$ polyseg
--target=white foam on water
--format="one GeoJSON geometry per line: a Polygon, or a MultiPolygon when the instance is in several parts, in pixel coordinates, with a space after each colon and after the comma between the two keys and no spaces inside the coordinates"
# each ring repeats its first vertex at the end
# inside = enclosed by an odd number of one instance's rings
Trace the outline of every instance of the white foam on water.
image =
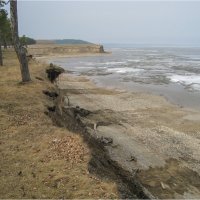
{"type": "Polygon", "coordinates": [[[130,72],[129,73],[131,72],[133,73],[137,73],[143,71],[145,70],[143,69],[137,69],[126,67],[122,67],[124,68],[108,68],[107,71],[110,72],[123,73],[121,74],[126,73],[130,72]]]}

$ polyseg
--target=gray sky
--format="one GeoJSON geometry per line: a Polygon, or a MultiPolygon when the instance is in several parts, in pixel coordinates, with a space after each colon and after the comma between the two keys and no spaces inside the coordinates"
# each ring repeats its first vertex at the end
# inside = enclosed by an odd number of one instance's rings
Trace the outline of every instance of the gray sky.
{"type": "Polygon", "coordinates": [[[193,45],[200,45],[200,1],[150,1],[98,1],[34,1],[19,1],[18,5],[19,25],[20,33],[38,39],[59,39],[68,38],[81,39],[97,43],[119,43],[154,44],[170,44],[193,45]]]}

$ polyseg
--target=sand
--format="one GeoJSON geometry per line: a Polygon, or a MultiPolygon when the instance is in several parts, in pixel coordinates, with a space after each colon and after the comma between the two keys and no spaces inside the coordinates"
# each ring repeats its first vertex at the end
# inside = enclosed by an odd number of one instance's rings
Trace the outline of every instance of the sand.
{"type": "Polygon", "coordinates": [[[94,124],[94,128],[89,130],[100,137],[108,137],[113,139],[113,144],[106,147],[112,159],[121,165],[125,169],[132,172],[138,179],[143,186],[156,198],[200,198],[200,112],[193,110],[181,108],[168,102],[164,97],[138,92],[133,93],[120,90],[111,90],[98,87],[86,77],[82,76],[76,76],[69,74],[62,74],[57,81],[58,87],[64,91],[67,96],[65,107],[74,107],[78,106],[91,111],[91,114],[81,119],[84,124],[94,124]]]}

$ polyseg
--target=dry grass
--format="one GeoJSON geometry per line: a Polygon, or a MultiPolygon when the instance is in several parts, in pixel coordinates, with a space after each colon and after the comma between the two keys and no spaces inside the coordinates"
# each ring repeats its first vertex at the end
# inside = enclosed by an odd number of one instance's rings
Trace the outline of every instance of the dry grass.
{"type": "Polygon", "coordinates": [[[45,78],[44,70],[45,66],[34,61],[30,61],[30,69],[32,78],[32,82],[24,85],[20,84],[20,76],[19,65],[13,50],[7,50],[4,54],[4,60],[5,66],[0,68],[0,160],[0,198],[118,198],[117,189],[116,185],[108,181],[99,180],[88,173],[87,168],[88,162],[90,158],[90,152],[86,144],[84,144],[81,137],[70,132],[65,129],[56,127],[52,125],[52,121],[44,113],[46,106],[51,104],[50,100],[42,94],[42,90],[53,87],[45,78]],[[34,77],[42,77],[44,81],[39,80],[34,77]]]}

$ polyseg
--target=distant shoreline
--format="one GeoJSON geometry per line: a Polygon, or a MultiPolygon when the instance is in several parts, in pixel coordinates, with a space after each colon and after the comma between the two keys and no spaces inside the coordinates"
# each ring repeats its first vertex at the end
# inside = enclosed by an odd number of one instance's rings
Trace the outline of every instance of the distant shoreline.
{"type": "Polygon", "coordinates": [[[62,44],[38,44],[34,45],[30,45],[28,48],[28,53],[34,56],[35,57],[55,57],[82,56],[97,54],[109,54],[109,52],[104,51],[104,49],[102,45],[90,44],[66,44],[68,45],[62,44]]]}

